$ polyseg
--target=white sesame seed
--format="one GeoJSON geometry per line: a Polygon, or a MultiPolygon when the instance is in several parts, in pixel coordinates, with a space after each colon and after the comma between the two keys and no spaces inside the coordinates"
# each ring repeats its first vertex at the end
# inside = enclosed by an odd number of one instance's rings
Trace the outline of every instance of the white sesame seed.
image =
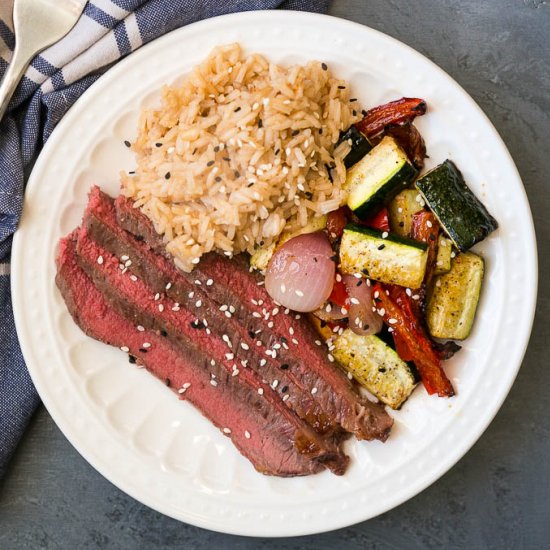
{"type": "Polygon", "coordinates": [[[213,379],[211,381],[210,379],[210,384],[215,387],[218,385],[217,381],[213,379]]]}
{"type": "Polygon", "coordinates": [[[394,325],[392,324],[396,324],[398,322],[397,319],[393,318],[389,318],[391,319],[388,319],[388,323],[394,325]]]}
{"type": "Polygon", "coordinates": [[[232,353],[226,353],[225,356],[227,360],[233,360],[234,358],[234,354],[232,353]]]}
{"type": "Polygon", "coordinates": [[[214,279],[209,279],[206,281],[206,285],[208,286],[212,286],[214,281],[212,280],[214,279]]]}
{"type": "Polygon", "coordinates": [[[236,311],[234,306],[232,305],[229,306],[229,310],[231,313],[235,313],[235,311],[236,311]]]}
{"type": "Polygon", "coordinates": [[[273,346],[273,348],[277,350],[281,348],[281,345],[279,343],[275,343],[273,346]]]}
{"type": "Polygon", "coordinates": [[[263,395],[264,391],[263,388],[258,388],[258,390],[257,390],[259,395],[263,395]]]}
{"type": "Polygon", "coordinates": [[[269,329],[270,328],[273,328],[274,324],[272,321],[269,321],[267,325],[269,329]]]}
{"type": "Polygon", "coordinates": [[[315,386],[313,389],[312,387],[311,394],[313,395],[317,393],[317,389],[315,386]]]}
{"type": "Polygon", "coordinates": [[[136,327],[138,331],[142,332],[146,329],[143,326],[139,325],[136,327]]]}
{"type": "Polygon", "coordinates": [[[295,317],[296,321],[297,320],[301,319],[301,315],[300,314],[296,314],[295,317]]]}
{"type": "Polygon", "coordinates": [[[336,280],[337,282],[341,282],[342,281],[342,277],[341,274],[337,273],[336,276],[336,280]]]}
{"type": "Polygon", "coordinates": [[[321,346],[322,344],[323,343],[319,340],[315,340],[315,344],[318,346],[321,346]]]}
{"type": "Polygon", "coordinates": [[[159,304],[158,307],[159,311],[162,312],[164,311],[164,306],[163,304],[159,304]]]}
{"type": "Polygon", "coordinates": [[[126,266],[124,267],[130,267],[132,265],[132,261],[131,260],[127,260],[124,265],[126,266]]]}
{"type": "Polygon", "coordinates": [[[103,256],[99,255],[97,259],[97,263],[100,265],[102,265],[104,261],[103,256]]]}
{"type": "Polygon", "coordinates": [[[151,343],[147,342],[146,342],[142,344],[142,347],[146,349],[151,347],[151,343]]]}
{"type": "Polygon", "coordinates": [[[385,310],[384,308],[380,308],[379,310],[378,308],[378,313],[380,316],[384,316],[385,314],[385,310]]]}
{"type": "Polygon", "coordinates": [[[198,308],[202,306],[202,302],[200,299],[196,301],[195,306],[198,308]]]}
{"type": "Polygon", "coordinates": [[[241,346],[243,350],[248,350],[250,349],[248,344],[244,343],[246,342],[241,342],[241,346]]]}
{"type": "Polygon", "coordinates": [[[180,311],[180,307],[176,305],[172,307],[172,311],[176,311],[174,312],[180,311]]]}
{"type": "Polygon", "coordinates": [[[266,365],[267,361],[265,358],[262,358],[259,363],[262,367],[266,365]]]}
{"type": "Polygon", "coordinates": [[[272,313],[273,316],[277,315],[279,312],[280,311],[279,308],[274,308],[271,313],[272,313]]]}
{"type": "Polygon", "coordinates": [[[381,236],[384,240],[385,239],[388,237],[389,233],[386,231],[384,231],[381,236]]]}
{"type": "Polygon", "coordinates": [[[119,348],[121,349],[120,350],[124,352],[129,352],[129,348],[127,346],[123,346],[119,348]]]}
{"type": "Polygon", "coordinates": [[[136,282],[138,280],[137,276],[133,275],[130,275],[130,279],[134,282],[136,282]]]}
{"type": "Polygon", "coordinates": [[[211,366],[215,366],[216,363],[214,359],[211,359],[210,362],[211,366]]]}
{"type": "Polygon", "coordinates": [[[224,305],[220,306],[219,310],[222,311],[226,311],[228,310],[228,306],[226,304],[222,304],[224,305]]]}
{"type": "Polygon", "coordinates": [[[398,207],[397,210],[398,213],[402,213],[403,211],[402,207],[398,207]]]}
{"type": "Polygon", "coordinates": [[[129,256],[127,255],[122,255],[120,258],[121,261],[124,262],[129,259],[129,256]]]}
{"type": "Polygon", "coordinates": [[[273,389],[276,389],[279,383],[279,381],[275,379],[272,383],[272,385],[271,385],[273,389]]]}
{"type": "Polygon", "coordinates": [[[415,300],[419,300],[420,298],[421,297],[417,294],[416,294],[412,296],[412,299],[415,300]]]}
{"type": "Polygon", "coordinates": [[[450,256],[454,259],[456,257],[456,253],[453,251],[452,251],[450,256]]]}
{"type": "Polygon", "coordinates": [[[327,354],[327,359],[328,357],[329,362],[334,362],[334,358],[333,355],[329,354],[327,354]]]}
{"type": "Polygon", "coordinates": [[[362,274],[360,273],[354,273],[353,276],[358,279],[361,279],[362,278],[362,274]]]}
{"type": "Polygon", "coordinates": [[[357,298],[353,297],[349,299],[352,304],[359,305],[360,303],[360,302],[357,298]]]}
{"type": "Polygon", "coordinates": [[[191,263],[196,265],[197,264],[200,262],[200,258],[199,257],[195,257],[192,261],[191,259],[191,263]]]}
{"type": "Polygon", "coordinates": [[[293,344],[298,345],[298,343],[299,343],[297,339],[294,338],[291,340],[293,344]]]}
{"type": "Polygon", "coordinates": [[[406,291],[407,296],[410,296],[408,297],[412,296],[412,292],[410,288],[406,288],[405,293],[406,291]]]}
{"type": "Polygon", "coordinates": [[[255,102],[252,107],[252,110],[257,110],[259,107],[259,103],[257,102],[255,102]]]}
{"type": "Polygon", "coordinates": [[[288,331],[290,335],[293,335],[294,334],[294,330],[293,327],[289,327],[288,331]]]}
{"type": "Polygon", "coordinates": [[[168,290],[171,288],[172,284],[171,282],[170,282],[166,284],[165,289],[168,290]]]}
{"type": "Polygon", "coordinates": [[[231,429],[229,428],[223,428],[223,432],[226,434],[231,434],[231,429]]]}
{"type": "Polygon", "coordinates": [[[328,303],[325,308],[326,312],[329,313],[331,312],[332,308],[331,304],[329,303],[328,303]]]}
{"type": "Polygon", "coordinates": [[[244,433],[245,437],[245,438],[250,439],[251,437],[251,436],[250,432],[246,430],[244,433]]]}
{"type": "Polygon", "coordinates": [[[433,226],[432,222],[429,220],[427,220],[426,224],[428,228],[432,228],[433,226]]]}
{"type": "Polygon", "coordinates": [[[282,399],[283,402],[288,400],[289,398],[289,394],[285,394],[282,399]]]}
{"type": "Polygon", "coordinates": [[[351,372],[348,372],[347,375],[348,379],[351,380],[353,379],[353,376],[351,372]]]}
{"type": "Polygon", "coordinates": [[[200,286],[202,285],[201,281],[197,279],[197,280],[194,281],[194,284],[200,286]]]}
{"type": "Polygon", "coordinates": [[[227,318],[231,318],[232,316],[232,315],[229,311],[225,311],[224,314],[227,318]]]}
{"type": "Polygon", "coordinates": [[[156,301],[160,299],[160,294],[158,293],[156,293],[154,297],[155,302],[156,301]]]}

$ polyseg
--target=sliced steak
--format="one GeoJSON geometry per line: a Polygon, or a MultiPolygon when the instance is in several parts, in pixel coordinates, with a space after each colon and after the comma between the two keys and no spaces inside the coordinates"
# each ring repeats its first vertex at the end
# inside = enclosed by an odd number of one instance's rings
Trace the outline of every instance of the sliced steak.
{"type": "MultiPolygon", "coordinates": [[[[145,328],[159,331],[173,347],[183,355],[187,354],[189,348],[194,348],[202,357],[205,364],[213,363],[224,368],[227,376],[249,388],[255,399],[264,402],[271,415],[270,423],[285,422],[294,428],[296,433],[293,439],[298,450],[312,459],[325,465],[335,473],[343,474],[349,460],[334,442],[326,440],[285,405],[275,388],[254,371],[246,366],[251,350],[236,344],[235,336],[224,333],[217,334],[201,321],[204,310],[200,300],[193,304],[193,311],[150,289],[144,282],[125,270],[125,265],[114,255],[109,252],[90,237],[88,228],[84,225],[78,235],[77,250],[79,263],[107,298],[116,311],[145,328]]],[[[206,312],[211,320],[217,316],[222,323],[225,318],[218,308],[214,308],[206,312]]]]}
{"type": "MultiPolygon", "coordinates": [[[[393,421],[381,403],[374,403],[362,397],[355,386],[337,365],[309,322],[302,316],[281,308],[273,301],[265,289],[258,274],[251,273],[244,257],[235,257],[230,260],[218,254],[208,254],[203,257],[191,274],[176,271],[190,282],[198,281],[203,288],[213,281],[208,288],[209,297],[218,304],[232,308],[234,318],[250,332],[261,330],[263,344],[273,351],[275,345],[281,346],[276,350],[277,357],[288,369],[290,377],[297,381],[312,394],[327,418],[333,419],[345,430],[354,434],[359,439],[378,439],[385,441],[389,435],[393,421]]],[[[119,196],[115,202],[118,220],[121,226],[149,245],[156,252],[167,256],[162,240],[146,216],[133,206],[129,199],[119,196]]]]}
{"type": "MultiPolygon", "coordinates": [[[[207,280],[203,284],[181,273],[174,266],[172,261],[156,253],[144,242],[137,241],[134,236],[118,226],[113,200],[96,187],[91,190],[89,202],[82,222],[91,238],[103,247],[120,258],[122,263],[128,263],[128,269],[161,296],[166,296],[197,315],[199,325],[219,335],[230,334],[233,347],[239,350],[239,358],[250,368],[254,370],[278,392],[286,404],[320,433],[338,440],[349,434],[341,429],[340,425],[327,416],[311,391],[315,386],[316,376],[311,372],[309,378],[295,376],[294,369],[288,369],[283,354],[289,346],[287,342],[274,339],[270,329],[263,324],[258,324],[252,313],[239,307],[239,318],[234,315],[236,308],[232,305],[224,305],[212,301],[211,296],[213,292],[218,295],[225,289],[217,289],[214,281],[207,280]],[[200,308],[196,307],[197,303],[201,304],[200,308]]],[[[173,338],[178,338],[179,330],[173,334],[173,338]]]]}
{"type": "Polygon", "coordinates": [[[61,240],[57,262],[56,283],[75,322],[88,335],[103,342],[129,351],[131,361],[137,361],[172,388],[182,399],[186,399],[228,436],[243,455],[250,460],[260,473],[281,476],[307,475],[323,470],[323,465],[297,450],[295,442],[304,439],[304,434],[296,425],[274,410],[267,401],[236,377],[231,376],[224,367],[217,363],[212,365],[201,350],[193,344],[189,346],[185,355],[176,352],[165,337],[149,330],[137,331],[135,324],[115,311],[77,262],[75,233],[61,240]]]}

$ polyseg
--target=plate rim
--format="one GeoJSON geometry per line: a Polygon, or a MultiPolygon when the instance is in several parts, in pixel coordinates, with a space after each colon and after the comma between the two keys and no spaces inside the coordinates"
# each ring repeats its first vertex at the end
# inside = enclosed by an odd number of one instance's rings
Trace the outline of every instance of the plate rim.
{"type": "MultiPolygon", "coordinates": [[[[533,243],[529,249],[532,260],[532,283],[527,315],[529,323],[523,327],[524,343],[517,351],[519,360],[502,391],[501,397],[474,432],[469,432],[467,437],[456,445],[454,453],[448,455],[434,472],[420,483],[409,488],[392,499],[386,498],[386,504],[375,514],[358,520],[334,522],[322,530],[311,530],[305,525],[298,529],[292,528],[288,532],[272,533],[253,528],[243,531],[220,526],[213,520],[196,516],[183,519],[159,502],[155,502],[151,495],[136,494],[134,490],[113,479],[95,457],[90,457],[70,431],[61,414],[57,411],[53,397],[46,393],[44,398],[32,368],[28,371],[48,411],[65,436],[88,463],[115,486],[140,502],[168,516],[205,528],[227,533],[249,536],[278,537],[320,533],[340,528],[374,517],[391,509],[415,496],[440,478],[456,464],[480,438],[501,408],[516,378],[528,346],[533,325],[536,305],[538,281],[538,261],[536,237],[532,215],[525,188],[511,154],[489,118],[465,89],[445,71],[427,57],[413,48],[391,36],[362,24],[328,15],[288,10],[263,10],[242,12],[224,15],[197,22],[174,30],[148,43],[123,59],[103,75],[74,103],[55,129],[39,155],[27,184],[33,188],[41,167],[50,152],[62,138],[64,128],[71,123],[71,115],[96,89],[115,77],[136,57],[170,39],[171,35],[192,32],[201,27],[215,26],[218,21],[229,19],[237,20],[249,17],[302,17],[306,26],[318,20],[331,20],[339,25],[352,27],[368,33],[374,33],[417,56],[426,62],[452,86],[459,89],[463,97],[478,114],[496,142],[499,150],[506,155],[514,170],[513,177],[519,184],[517,189],[522,195],[528,213],[529,239],[533,243]]],[[[18,261],[23,232],[18,230],[13,237],[11,287],[16,330],[19,335],[24,324],[24,313],[17,283],[21,267],[18,261]]],[[[25,352],[27,343],[23,337],[21,348],[26,361],[31,352],[25,352]]],[[[24,223],[28,194],[26,192],[21,227],[24,223]]]]}

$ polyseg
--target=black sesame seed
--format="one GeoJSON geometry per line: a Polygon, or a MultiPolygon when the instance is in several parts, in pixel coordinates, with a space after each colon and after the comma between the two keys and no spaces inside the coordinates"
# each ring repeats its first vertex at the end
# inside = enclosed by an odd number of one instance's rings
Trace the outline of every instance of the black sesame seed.
{"type": "Polygon", "coordinates": [[[143,353],[147,353],[148,350],[144,348],[140,348],[139,351],[143,353]]]}
{"type": "Polygon", "coordinates": [[[228,157],[223,157],[223,160],[229,162],[231,159],[228,157]]]}
{"type": "Polygon", "coordinates": [[[131,175],[135,174],[135,171],[129,171],[128,174],[131,175]]]}
{"type": "Polygon", "coordinates": [[[337,261],[338,257],[338,256],[339,255],[335,254],[329,258],[332,259],[330,260],[337,261]]]}
{"type": "Polygon", "coordinates": [[[385,373],[386,372],[386,368],[385,367],[381,367],[377,370],[381,373],[385,373]]]}
{"type": "Polygon", "coordinates": [[[357,283],[356,284],[357,287],[361,285],[362,283],[362,279],[359,279],[357,283]]]}
{"type": "Polygon", "coordinates": [[[435,235],[431,234],[429,236],[429,240],[431,241],[435,241],[435,235]]]}
{"type": "Polygon", "coordinates": [[[222,181],[222,178],[219,176],[218,175],[215,179],[215,182],[219,182],[218,183],[222,181]]]}
{"type": "Polygon", "coordinates": [[[200,329],[198,330],[205,328],[205,326],[203,322],[199,320],[195,320],[195,321],[190,322],[190,326],[194,329],[200,329]]]}
{"type": "Polygon", "coordinates": [[[363,109],[361,112],[363,116],[365,116],[369,113],[367,111],[363,109]]]}
{"type": "Polygon", "coordinates": [[[350,100],[348,101],[352,102],[356,102],[357,100],[357,98],[350,98],[350,100]]]}
{"type": "Polygon", "coordinates": [[[281,390],[282,393],[286,393],[288,390],[288,385],[287,387],[286,385],[282,387],[281,390]]]}
{"type": "Polygon", "coordinates": [[[322,69],[326,71],[327,69],[328,71],[328,65],[327,67],[326,63],[322,63],[321,65],[322,69]]]}
{"type": "Polygon", "coordinates": [[[156,145],[155,146],[158,148],[162,146],[162,143],[158,142],[154,144],[156,145]]]}
{"type": "Polygon", "coordinates": [[[161,336],[165,337],[169,336],[168,335],[167,331],[163,330],[160,331],[161,336]]]}
{"type": "Polygon", "coordinates": [[[318,261],[317,257],[314,256],[313,259],[315,263],[318,263],[318,261]]]}
{"type": "Polygon", "coordinates": [[[135,364],[136,362],[136,357],[132,355],[129,355],[128,358],[129,363],[131,364],[135,364]]]}
{"type": "Polygon", "coordinates": [[[135,238],[138,242],[140,242],[144,241],[144,237],[140,235],[136,235],[135,238]]]}
{"type": "Polygon", "coordinates": [[[126,140],[125,139],[124,144],[126,147],[130,147],[131,145],[130,141],[126,140]]]}
{"type": "Polygon", "coordinates": [[[363,267],[362,272],[363,274],[367,276],[369,276],[369,272],[368,269],[364,268],[363,267]]]}
{"type": "Polygon", "coordinates": [[[323,328],[327,326],[327,322],[323,320],[321,320],[320,323],[320,327],[323,328]]]}
{"type": "Polygon", "coordinates": [[[295,136],[299,134],[300,132],[300,130],[296,129],[297,130],[293,130],[291,133],[292,136],[295,136]]]}
{"type": "Polygon", "coordinates": [[[377,250],[382,250],[384,249],[386,245],[384,244],[379,245],[377,248],[379,249],[377,250]]]}
{"type": "Polygon", "coordinates": [[[364,329],[365,331],[369,329],[369,324],[365,324],[363,327],[363,331],[364,329]]]}
{"type": "Polygon", "coordinates": [[[234,111],[235,112],[239,112],[241,109],[240,105],[239,107],[235,108],[234,111]]]}
{"type": "Polygon", "coordinates": [[[344,89],[347,87],[343,85],[339,85],[338,88],[339,89],[344,89]]]}
{"type": "Polygon", "coordinates": [[[193,152],[192,150],[192,155],[193,155],[197,152],[197,148],[194,148],[193,152]]]}
{"type": "Polygon", "coordinates": [[[248,336],[249,334],[250,338],[255,338],[256,335],[254,331],[253,330],[249,330],[251,331],[248,331],[248,336]]]}
{"type": "Polygon", "coordinates": [[[254,184],[254,182],[249,182],[247,185],[248,188],[252,187],[254,184]]]}
{"type": "Polygon", "coordinates": [[[280,366],[281,370],[285,370],[289,369],[289,365],[287,364],[283,364],[281,365],[280,366]]]}
{"type": "Polygon", "coordinates": [[[351,352],[350,355],[352,358],[355,358],[355,353],[351,352]]]}
{"type": "Polygon", "coordinates": [[[281,336],[280,339],[281,342],[287,344],[288,342],[289,341],[285,338],[287,337],[281,336]]]}
{"type": "Polygon", "coordinates": [[[404,223],[402,220],[400,223],[399,221],[399,226],[402,227],[404,227],[404,223]]]}
{"type": "Polygon", "coordinates": [[[357,116],[357,112],[356,110],[352,110],[352,114],[354,117],[357,116]]]}
{"type": "Polygon", "coordinates": [[[280,152],[280,149],[278,149],[280,148],[276,149],[274,153],[276,157],[280,152]]]}
{"type": "Polygon", "coordinates": [[[263,123],[262,119],[259,119],[258,122],[258,128],[262,128],[263,127],[263,123]]]}
{"type": "Polygon", "coordinates": [[[171,176],[170,172],[167,172],[164,177],[166,178],[164,179],[168,179],[166,180],[170,179],[171,176]]]}
{"type": "Polygon", "coordinates": [[[319,128],[319,135],[322,135],[323,133],[323,128],[319,128]]]}
{"type": "Polygon", "coordinates": [[[218,145],[216,146],[215,146],[213,150],[214,150],[215,153],[219,152],[220,148],[218,145]]]}
{"type": "Polygon", "coordinates": [[[312,199],[313,195],[314,194],[308,191],[304,193],[305,195],[308,199],[312,199]]]}
{"type": "Polygon", "coordinates": [[[259,242],[260,246],[264,246],[264,241],[262,240],[259,242]]]}
{"type": "Polygon", "coordinates": [[[382,299],[378,297],[373,299],[375,300],[374,301],[377,303],[381,303],[382,301],[382,299]]]}
{"type": "Polygon", "coordinates": [[[207,167],[209,167],[213,165],[214,164],[214,160],[209,161],[207,163],[207,167]]]}
{"type": "Polygon", "coordinates": [[[234,173],[235,178],[239,178],[241,176],[239,171],[235,170],[234,173]]]}
{"type": "Polygon", "coordinates": [[[166,378],[165,380],[165,384],[168,388],[169,386],[170,388],[171,382],[169,378],[166,378]]]}

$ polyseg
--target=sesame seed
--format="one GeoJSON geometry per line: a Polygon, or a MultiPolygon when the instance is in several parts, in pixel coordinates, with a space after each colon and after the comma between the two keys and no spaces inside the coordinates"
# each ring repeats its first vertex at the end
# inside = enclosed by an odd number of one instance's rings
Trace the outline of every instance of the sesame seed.
{"type": "Polygon", "coordinates": [[[246,430],[244,433],[245,437],[245,438],[250,439],[251,437],[251,436],[250,432],[246,430]]]}
{"type": "Polygon", "coordinates": [[[143,326],[139,325],[136,327],[138,331],[142,332],[146,329],[143,326]]]}
{"type": "Polygon", "coordinates": [[[294,330],[293,327],[289,327],[288,331],[290,335],[293,335],[294,334],[294,330]]]}
{"type": "Polygon", "coordinates": [[[162,312],[164,311],[164,306],[163,304],[159,304],[158,307],[159,311],[162,312]]]}
{"type": "Polygon", "coordinates": [[[412,299],[415,300],[419,300],[420,298],[421,297],[417,294],[416,294],[412,296],[412,299]]]}
{"type": "Polygon", "coordinates": [[[393,318],[389,318],[391,319],[388,319],[388,323],[394,325],[392,324],[396,324],[398,322],[397,319],[393,318]]]}
{"type": "Polygon", "coordinates": [[[273,389],[276,389],[279,383],[279,381],[275,379],[272,383],[272,385],[271,385],[273,389]]]}
{"type": "Polygon", "coordinates": [[[155,302],[156,301],[160,299],[160,294],[158,293],[156,293],[154,297],[155,302]]]}
{"type": "Polygon", "coordinates": [[[264,391],[263,388],[258,388],[258,390],[257,390],[259,395],[263,395],[264,391]]]}
{"type": "Polygon", "coordinates": [[[329,354],[327,354],[327,359],[328,357],[329,362],[334,362],[334,358],[333,355],[329,354]]]}
{"type": "Polygon", "coordinates": [[[202,306],[202,302],[200,299],[196,301],[195,306],[198,308],[202,306]]]}
{"type": "Polygon", "coordinates": [[[199,257],[195,257],[192,261],[191,259],[191,263],[196,265],[197,264],[200,262],[200,258],[199,257]]]}
{"type": "Polygon", "coordinates": [[[353,297],[349,299],[352,304],[359,305],[360,303],[360,302],[357,298],[353,297]]]}
{"type": "Polygon", "coordinates": [[[311,394],[313,395],[317,393],[317,389],[315,386],[313,389],[312,387],[311,394]]]}
{"type": "Polygon", "coordinates": [[[299,343],[297,339],[293,338],[292,341],[293,344],[298,345],[298,343],[299,343]]]}
{"type": "Polygon", "coordinates": [[[388,237],[389,235],[390,234],[386,231],[384,231],[381,236],[384,239],[388,237]]]}
{"type": "Polygon", "coordinates": [[[231,434],[231,429],[229,428],[223,428],[223,432],[226,434],[231,434]]]}
{"type": "Polygon", "coordinates": [[[176,305],[172,307],[172,311],[176,311],[174,312],[180,311],[180,307],[177,305],[176,305]]]}
{"type": "Polygon", "coordinates": [[[432,222],[429,220],[427,220],[426,224],[428,228],[432,228],[433,226],[432,222]]]}
{"type": "Polygon", "coordinates": [[[211,366],[215,366],[215,364],[216,364],[214,359],[211,359],[210,362],[211,366]]]}
{"type": "Polygon", "coordinates": [[[229,311],[225,311],[224,314],[227,318],[231,318],[232,316],[232,315],[229,311]]]}
{"type": "Polygon", "coordinates": [[[171,288],[172,284],[171,282],[170,282],[166,284],[165,289],[168,290],[171,288]]]}
{"type": "Polygon", "coordinates": [[[256,312],[254,312],[252,313],[253,317],[257,318],[261,318],[262,317],[260,313],[256,312]]]}
{"type": "Polygon", "coordinates": [[[234,306],[232,305],[229,306],[229,310],[231,313],[235,313],[235,311],[236,311],[234,306]]]}
{"type": "Polygon", "coordinates": [[[385,314],[385,310],[384,308],[380,308],[379,310],[378,308],[378,313],[380,316],[384,316],[385,314]]]}
{"type": "Polygon", "coordinates": [[[269,329],[270,328],[273,328],[274,324],[272,321],[269,321],[267,325],[269,329]]]}
{"type": "Polygon", "coordinates": [[[226,311],[228,310],[228,306],[226,304],[222,304],[224,305],[220,306],[219,310],[222,311],[226,311]]]}
{"type": "Polygon", "coordinates": [[[120,350],[124,352],[129,352],[129,348],[127,346],[123,346],[119,348],[121,349],[120,350]]]}
{"type": "Polygon", "coordinates": [[[208,286],[212,286],[214,281],[212,280],[214,279],[209,279],[206,281],[206,285],[208,286]]]}
{"type": "Polygon", "coordinates": [[[315,344],[318,346],[321,346],[322,344],[323,343],[319,340],[315,340],[315,344]]]}
{"type": "Polygon", "coordinates": [[[138,280],[137,276],[133,275],[130,275],[130,279],[134,282],[136,282],[138,280]]]}
{"type": "Polygon", "coordinates": [[[146,342],[144,343],[143,343],[142,347],[146,349],[151,347],[151,343],[147,342],[146,342]]]}
{"type": "Polygon", "coordinates": [[[285,394],[282,399],[283,401],[283,402],[288,400],[289,398],[289,394],[285,394]]]}
{"type": "Polygon", "coordinates": [[[351,380],[353,379],[353,376],[351,372],[348,372],[347,375],[348,379],[351,380]]]}
{"type": "Polygon", "coordinates": [[[103,256],[99,255],[97,259],[97,263],[100,265],[102,265],[104,261],[103,256]]]}
{"type": "Polygon", "coordinates": [[[241,342],[241,346],[243,350],[248,350],[250,349],[248,344],[244,343],[246,342],[241,342]]]}
{"type": "Polygon", "coordinates": [[[272,315],[274,316],[278,314],[280,310],[278,309],[280,308],[274,308],[272,311],[272,315]]]}
{"type": "Polygon", "coordinates": [[[295,317],[296,321],[297,320],[301,319],[301,315],[300,314],[296,314],[295,317]]]}
{"type": "Polygon", "coordinates": [[[234,358],[234,354],[232,353],[226,353],[225,356],[227,360],[233,360],[234,358]]]}
{"type": "Polygon", "coordinates": [[[210,379],[210,384],[215,387],[218,385],[217,381],[213,379],[211,381],[210,379]]]}

